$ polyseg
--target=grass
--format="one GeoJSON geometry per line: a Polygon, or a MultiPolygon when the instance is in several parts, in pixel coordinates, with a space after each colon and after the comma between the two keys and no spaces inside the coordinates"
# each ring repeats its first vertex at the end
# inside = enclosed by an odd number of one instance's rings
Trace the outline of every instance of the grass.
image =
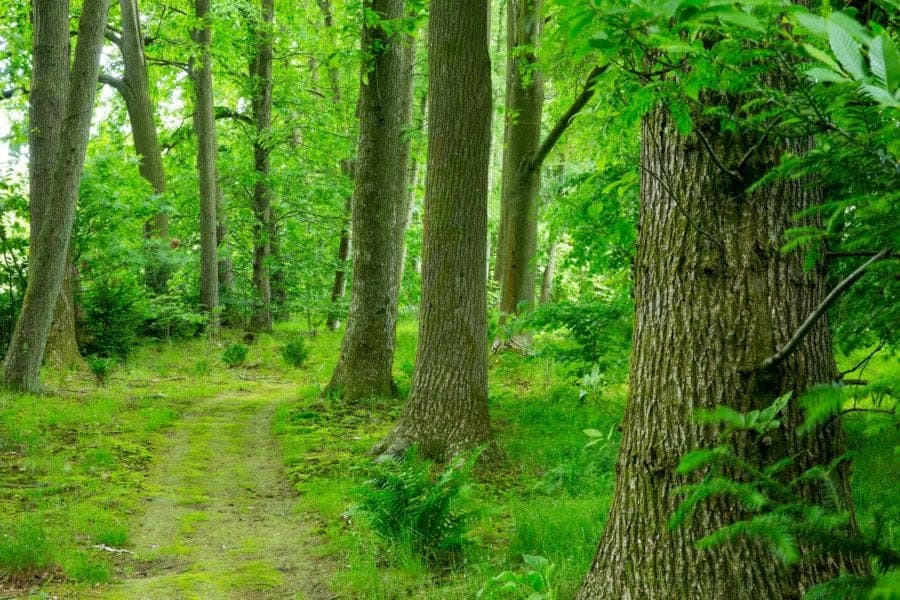
{"type": "MultiPolygon", "coordinates": [[[[309,353],[300,369],[286,367],[281,352],[285,342],[305,334],[305,327],[296,323],[280,324],[273,335],[258,335],[243,365],[229,370],[219,358],[240,333],[224,332],[222,339],[169,342],[142,347],[98,388],[88,372],[48,374],[49,397],[0,393],[0,593],[25,588],[57,589],[64,579],[67,597],[79,597],[130,572],[122,556],[95,547],[132,548],[144,496],[169,493],[180,517],[171,523],[176,539],[153,551],[183,566],[197,556],[195,539],[210,535],[217,517],[211,510],[206,467],[222,448],[202,442],[212,435],[203,419],[192,422],[192,442],[171,468],[179,477],[176,490],[148,488],[147,473],[188,409],[215,395],[234,394],[233,411],[254,410],[251,400],[289,390],[287,399],[278,398],[272,424],[287,476],[298,496],[293,519],[310,523],[309,538],[296,540],[314,559],[331,591],[340,598],[472,599],[491,578],[507,570],[524,574],[523,555],[543,555],[553,566],[550,579],[558,598],[572,598],[590,565],[612,498],[618,431],[626,391],[624,383],[605,384],[599,392],[581,399],[579,378],[539,335],[533,357],[507,353],[492,358],[489,402],[501,456],[475,466],[469,495],[480,511],[459,562],[431,567],[403,544],[386,544],[352,510],[356,490],[371,472],[370,448],[390,430],[402,407],[403,399],[375,398],[353,404],[321,396],[339,352],[340,333],[304,337],[309,353]],[[604,438],[589,448],[585,428],[599,431],[604,438]],[[264,389],[257,380],[277,381],[281,387],[264,389]]],[[[859,521],[866,531],[880,530],[893,547],[900,545],[898,491],[884,481],[897,470],[898,430],[879,416],[859,413],[845,419],[854,461],[854,493],[859,521]]],[[[238,564],[225,579],[210,581],[210,574],[192,569],[172,575],[171,581],[190,595],[214,588],[227,595],[255,589],[261,595],[284,584],[288,576],[257,559],[261,540],[253,538],[223,552],[223,559],[238,564]]],[[[395,377],[402,395],[408,393],[414,369],[416,325],[406,320],[398,327],[395,377]]],[[[880,355],[859,376],[889,388],[896,369],[896,356],[880,355]]],[[[855,364],[861,356],[841,357],[842,366],[855,364]]],[[[873,406],[879,399],[873,396],[858,401],[873,406]]]]}

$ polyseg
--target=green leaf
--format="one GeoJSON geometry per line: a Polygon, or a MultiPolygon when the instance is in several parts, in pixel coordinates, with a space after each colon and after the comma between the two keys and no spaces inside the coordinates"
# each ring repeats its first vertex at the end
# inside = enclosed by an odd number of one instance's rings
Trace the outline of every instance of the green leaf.
{"type": "Polygon", "coordinates": [[[757,32],[765,33],[766,29],[762,22],[754,16],[748,13],[738,10],[721,13],[718,16],[719,20],[724,23],[730,24],[757,32]]]}
{"type": "Polygon", "coordinates": [[[810,78],[817,82],[824,82],[843,83],[849,81],[848,79],[839,73],[827,68],[815,67],[805,71],[804,74],[810,78]]]}
{"type": "Polygon", "coordinates": [[[882,32],[879,36],[873,38],[870,47],[869,59],[872,72],[882,82],[889,93],[894,94],[900,84],[900,54],[894,42],[886,33],[882,32]]]}
{"type": "Polygon", "coordinates": [[[693,131],[693,123],[689,109],[686,104],[676,101],[672,101],[669,106],[669,109],[678,130],[681,134],[687,136],[693,131]]]}
{"type": "Polygon", "coordinates": [[[605,434],[598,430],[596,429],[590,428],[588,429],[584,429],[583,432],[586,435],[590,437],[605,437],[605,434]]]}
{"type": "Polygon", "coordinates": [[[810,44],[804,44],[803,47],[810,57],[824,64],[832,70],[835,71],[841,71],[840,66],[827,54],[818,48],[810,44]]]}
{"type": "Polygon", "coordinates": [[[828,26],[829,43],[832,50],[845,71],[858,80],[863,80],[866,78],[861,48],[859,44],[848,31],[833,21],[829,21],[828,26]]]}
{"type": "Polygon", "coordinates": [[[827,37],[827,23],[825,19],[819,16],[806,12],[799,12],[793,15],[793,20],[798,24],[812,33],[823,37],[827,37]]]}
{"type": "Polygon", "coordinates": [[[900,106],[900,103],[886,90],[877,86],[871,85],[861,85],[860,89],[878,103],[884,106],[893,107],[895,108],[900,106]]]}

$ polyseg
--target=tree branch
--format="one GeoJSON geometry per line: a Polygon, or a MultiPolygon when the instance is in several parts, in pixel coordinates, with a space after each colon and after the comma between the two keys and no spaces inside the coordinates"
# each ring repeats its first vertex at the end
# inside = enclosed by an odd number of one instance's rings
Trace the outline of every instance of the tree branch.
{"type": "MultiPolygon", "coordinates": [[[[825,256],[828,258],[838,258],[861,257],[869,257],[877,255],[878,251],[826,251],[825,256]]],[[[895,258],[900,257],[900,253],[896,252],[892,252],[885,258],[895,258]]]]}
{"type": "Polygon", "coordinates": [[[12,88],[0,90],[0,99],[9,99],[16,95],[17,92],[21,92],[23,95],[27,95],[29,92],[29,90],[23,87],[12,87],[12,88]]]}
{"type": "Polygon", "coordinates": [[[769,370],[778,365],[794,352],[813,326],[823,315],[832,304],[836,301],[838,297],[864,275],[870,265],[888,256],[891,252],[890,248],[885,248],[867,261],[836,286],[832,290],[812,313],[806,319],[800,326],[789,341],[773,355],[764,360],[757,370],[769,370]]]}
{"type": "Polygon", "coordinates": [[[98,80],[101,83],[109,86],[115,89],[124,95],[124,83],[123,79],[114,77],[106,73],[101,72],[99,75],[98,80]]]}
{"type": "Polygon", "coordinates": [[[597,66],[589,73],[582,91],[575,99],[570,107],[562,116],[541,144],[528,164],[528,171],[533,172],[540,169],[547,156],[573,121],[575,117],[586,105],[595,94],[594,86],[599,78],[609,69],[610,63],[602,66],[597,66]]]}
{"type": "Polygon", "coordinates": [[[232,119],[253,125],[255,124],[252,118],[248,115],[227,107],[219,106],[214,107],[214,117],[216,120],[225,119],[232,119]]]}

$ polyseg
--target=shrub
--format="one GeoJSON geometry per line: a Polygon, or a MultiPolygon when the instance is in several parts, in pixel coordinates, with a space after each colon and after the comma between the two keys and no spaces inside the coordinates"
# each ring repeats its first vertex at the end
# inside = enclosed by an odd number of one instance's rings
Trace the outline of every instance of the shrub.
{"type": "Polygon", "coordinates": [[[306,360],[309,354],[309,350],[304,339],[299,337],[295,337],[280,347],[281,354],[285,362],[289,365],[295,367],[300,367],[306,360]]]}
{"type": "Polygon", "coordinates": [[[116,364],[115,359],[95,356],[90,356],[86,358],[87,364],[98,385],[101,386],[105,385],[116,364]]]}
{"type": "Polygon", "coordinates": [[[391,543],[405,545],[429,562],[436,563],[452,562],[470,542],[466,535],[477,513],[468,502],[471,471],[479,452],[473,453],[470,457],[457,459],[436,476],[432,477],[433,463],[420,457],[413,447],[402,460],[394,460],[376,464],[374,474],[356,493],[360,502],[354,511],[363,514],[378,536],[391,543]]]}
{"type": "Polygon", "coordinates": [[[144,309],[142,301],[144,294],[140,284],[126,276],[120,279],[110,279],[96,283],[82,294],[84,310],[83,336],[80,345],[87,354],[108,357],[126,357],[136,342],[138,330],[143,321],[144,309]]]}
{"type": "Polygon", "coordinates": [[[240,343],[233,343],[227,348],[223,354],[223,362],[229,367],[233,368],[239,366],[245,362],[249,351],[249,347],[240,343]]]}

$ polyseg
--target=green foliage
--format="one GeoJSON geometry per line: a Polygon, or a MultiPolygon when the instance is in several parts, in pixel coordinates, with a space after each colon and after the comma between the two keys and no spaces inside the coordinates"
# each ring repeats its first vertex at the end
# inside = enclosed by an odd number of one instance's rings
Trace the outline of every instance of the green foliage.
{"type": "Polygon", "coordinates": [[[557,596],[552,583],[552,575],[555,567],[549,560],[542,556],[523,554],[522,558],[523,568],[519,571],[505,571],[495,576],[483,587],[478,591],[477,598],[500,598],[515,595],[519,597],[526,597],[530,600],[556,600],[557,596]]]}
{"type": "Polygon", "coordinates": [[[82,334],[80,342],[81,351],[89,355],[125,358],[131,351],[136,343],[140,325],[142,321],[144,293],[140,285],[126,274],[123,278],[112,277],[102,282],[98,281],[83,291],[81,298],[84,311],[84,320],[81,328],[82,334]]]}
{"type": "MultiPolygon", "coordinates": [[[[799,472],[794,457],[788,456],[760,465],[738,453],[735,438],[749,433],[762,436],[780,427],[780,415],[786,411],[791,394],[785,394],[761,411],[741,414],[725,406],[700,414],[700,421],[720,426],[723,444],[711,449],[694,449],[681,459],[677,472],[686,475],[703,473],[699,482],[680,486],[679,491],[685,497],[670,519],[669,527],[680,527],[700,505],[714,498],[725,498],[739,504],[747,516],[722,527],[697,541],[698,548],[710,549],[740,538],[755,538],[765,541],[779,560],[789,565],[801,560],[801,546],[825,554],[841,555],[871,561],[881,573],[888,576],[900,566],[900,552],[884,539],[883,530],[872,533],[852,531],[850,512],[841,501],[837,490],[836,471],[845,469],[848,456],[839,456],[826,465],[813,465],[799,472]],[[820,501],[809,500],[809,489],[817,490],[820,501]]],[[[846,575],[814,587],[809,598],[846,598],[852,589],[856,597],[863,597],[878,584],[879,578],[863,578],[846,575]]],[[[813,424],[805,423],[803,430],[810,431],[822,423],[821,414],[813,412],[813,424]]]]}
{"type": "Polygon", "coordinates": [[[28,519],[12,525],[0,527],[0,582],[25,583],[33,576],[49,566],[51,558],[51,548],[45,532],[38,521],[34,519],[28,519]]]}
{"type": "Polygon", "coordinates": [[[412,447],[403,458],[376,463],[372,477],[356,491],[359,503],[354,511],[364,516],[381,538],[392,544],[399,544],[410,548],[429,562],[444,563],[459,560],[465,547],[470,544],[467,533],[478,513],[471,508],[468,498],[472,468],[480,452],[472,453],[468,458],[458,458],[445,467],[443,471],[433,476],[434,464],[418,456],[416,449],[412,447]]]}
{"type": "Polygon", "coordinates": [[[279,349],[282,357],[287,364],[293,367],[299,367],[303,365],[309,356],[309,350],[304,338],[297,336],[290,339],[281,345],[279,349]]]}
{"type": "Polygon", "coordinates": [[[108,379],[115,367],[117,363],[116,359],[94,356],[90,356],[85,359],[88,367],[95,379],[98,386],[102,386],[106,385],[108,379]]]}
{"type": "Polygon", "coordinates": [[[245,361],[249,352],[249,347],[240,343],[232,343],[227,347],[222,356],[222,360],[228,367],[233,368],[237,367],[243,364],[245,361]]]}

